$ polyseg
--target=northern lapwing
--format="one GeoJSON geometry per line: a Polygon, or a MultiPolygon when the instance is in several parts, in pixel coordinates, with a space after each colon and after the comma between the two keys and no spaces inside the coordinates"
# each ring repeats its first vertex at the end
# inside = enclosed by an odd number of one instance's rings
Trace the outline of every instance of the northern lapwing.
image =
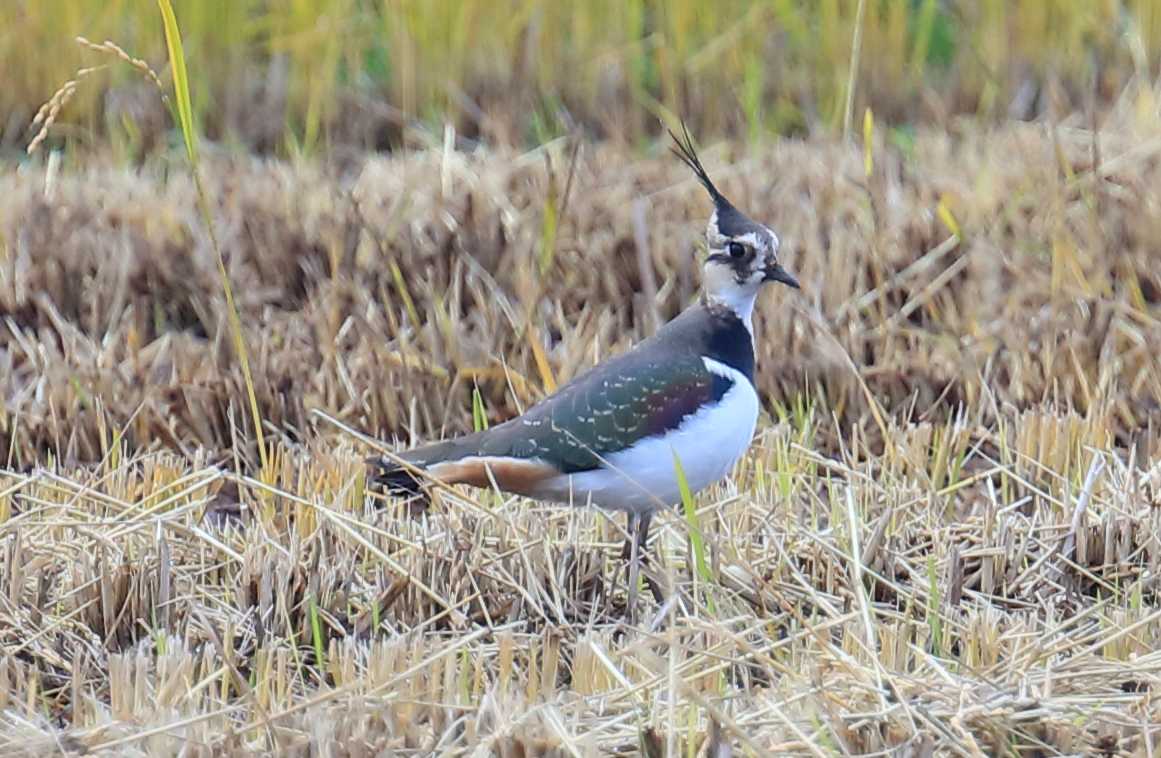
{"type": "Polygon", "coordinates": [[[376,480],[390,492],[420,494],[425,474],[446,483],[498,489],[540,500],[626,511],[630,535],[626,543],[626,558],[643,552],[653,512],[681,502],[675,457],[679,460],[691,491],[695,493],[722,479],[745,453],[754,434],[760,403],[754,384],[755,358],[752,314],[756,298],[765,284],[775,281],[797,289],[800,283],[778,263],[779,239],[772,229],[749,218],[735,207],[710,180],[683,125],[682,139],[669,132],[675,143],[674,154],[690,168],[711,197],[714,209],[705,232],[709,251],[703,267],[703,291],[699,300],[638,345],[593,367],[517,417],[489,429],[400,453],[397,460],[377,456],[370,461],[377,469],[376,480]]]}

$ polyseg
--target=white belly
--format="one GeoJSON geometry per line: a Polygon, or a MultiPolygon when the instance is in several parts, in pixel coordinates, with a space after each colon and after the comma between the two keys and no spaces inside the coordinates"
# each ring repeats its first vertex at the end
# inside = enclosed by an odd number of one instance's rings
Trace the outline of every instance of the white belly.
{"type": "Polygon", "coordinates": [[[634,512],[654,510],[678,503],[680,498],[674,459],[680,460],[690,491],[695,493],[724,478],[748,448],[753,436],[759,409],[759,398],[749,380],[738,371],[713,360],[703,359],[712,372],[733,379],[733,385],[717,404],[687,416],[679,427],[663,435],[647,438],[624,450],[605,456],[608,465],[600,469],[551,478],[540,486],[535,496],[580,505],[593,504],[604,508],[634,512]]]}

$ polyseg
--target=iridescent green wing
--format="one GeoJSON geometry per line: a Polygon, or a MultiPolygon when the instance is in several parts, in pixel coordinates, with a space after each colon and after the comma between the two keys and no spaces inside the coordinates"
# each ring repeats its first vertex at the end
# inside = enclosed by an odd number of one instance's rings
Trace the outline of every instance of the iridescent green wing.
{"type": "Polygon", "coordinates": [[[644,438],[664,434],[679,427],[683,420],[706,405],[719,401],[732,385],[732,380],[709,371],[702,358],[684,353],[668,361],[628,354],[584,375],[520,417],[498,427],[481,442],[480,455],[506,455],[544,460],[552,463],[567,474],[599,468],[605,456],[626,449],[644,438]]]}

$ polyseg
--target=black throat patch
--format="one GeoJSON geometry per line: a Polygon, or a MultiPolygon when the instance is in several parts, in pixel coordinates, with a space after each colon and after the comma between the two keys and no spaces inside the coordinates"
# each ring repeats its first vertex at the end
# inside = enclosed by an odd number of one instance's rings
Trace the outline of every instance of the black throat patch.
{"type": "Polygon", "coordinates": [[[740,317],[728,307],[714,303],[706,303],[706,308],[710,317],[710,327],[705,341],[704,356],[721,363],[740,372],[753,384],[755,357],[752,335],[740,317]]]}

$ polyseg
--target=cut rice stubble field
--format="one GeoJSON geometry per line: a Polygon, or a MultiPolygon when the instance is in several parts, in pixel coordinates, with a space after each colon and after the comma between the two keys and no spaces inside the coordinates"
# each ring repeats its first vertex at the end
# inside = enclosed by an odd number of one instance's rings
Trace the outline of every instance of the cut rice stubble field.
{"type": "Polygon", "coordinates": [[[746,149],[707,146],[703,157],[725,190],[778,230],[804,293],[763,298],[757,315],[759,387],[768,411],[752,450],[731,481],[698,500],[712,582],[691,568],[688,524],[677,516],[659,519],[656,576],[672,597],[633,628],[621,624],[620,525],[598,515],[449,490],[422,516],[364,492],[363,446],[313,412],[402,444],[471,428],[473,386],[494,422],[675,314],[698,288],[694,246],[706,211],[700,189],[672,162],[583,145],[565,206],[569,146],[558,142],[524,156],[438,151],[338,165],[297,165],[208,156],[202,168],[241,313],[272,457],[264,468],[256,453],[213,260],[187,179],[164,168],[10,172],[0,178],[1,452],[9,465],[0,478],[0,697],[9,749],[87,749],[121,752],[304,750],[307,745],[469,752],[471,745],[582,754],[725,741],[744,751],[846,752],[906,745],[912,753],[1148,751],[1159,667],[1157,419],[1161,304],[1158,138],[1111,120],[1094,158],[1093,134],[1069,125],[919,135],[911,155],[877,142],[869,178],[859,151],[822,140],[746,149]]]}

